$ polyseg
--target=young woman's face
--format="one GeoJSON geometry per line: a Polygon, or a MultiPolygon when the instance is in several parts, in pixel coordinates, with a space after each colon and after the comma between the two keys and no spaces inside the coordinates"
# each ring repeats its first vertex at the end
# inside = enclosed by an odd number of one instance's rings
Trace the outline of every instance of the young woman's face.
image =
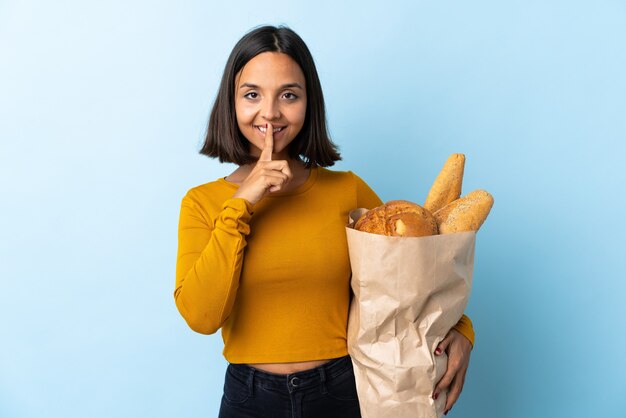
{"type": "Polygon", "coordinates": [[[286,54],[273,52],[265,52],[256,56],[247,63],[235,77],[235,109],[238,126],[241,132],[251,143],[250,151],[251,155],[258,157],[265,143],[265,127],[268,122],[274,127],[274,138],[273,159],[287,159],[287,146],[295,138],[302,128],[305,120],[307,98],[304,74],[298,64],[286,54]]]}

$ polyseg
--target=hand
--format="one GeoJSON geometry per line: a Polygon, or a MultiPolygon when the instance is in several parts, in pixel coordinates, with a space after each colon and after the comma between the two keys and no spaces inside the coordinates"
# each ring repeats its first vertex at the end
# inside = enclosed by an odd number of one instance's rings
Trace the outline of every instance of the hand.
{"type": "Polygon", "coordinates": [[[435,350],[435,355],[441,355],[444,351],[448,354],[447,370],[437,384],[433,393],[433,398],[436,399],[443,390],[448,390],[443,414],[447,414],[459,397],[463,387],[466,374],[469,365],[470,353],[472,349],[472,345],[468,339],[455,329],[451,329],[435,350]]]}
{"type": "Polygon", "coordinates": [[[269,122],[266,126],[265,143],[260,156],[256,164],[237,191],[233,196],[246,199],[254,205],[269,193],[281,190],[292,180],[293,176],[287,161],[283,160],[272,161],[273,145],[273,127],[269,122]]]}

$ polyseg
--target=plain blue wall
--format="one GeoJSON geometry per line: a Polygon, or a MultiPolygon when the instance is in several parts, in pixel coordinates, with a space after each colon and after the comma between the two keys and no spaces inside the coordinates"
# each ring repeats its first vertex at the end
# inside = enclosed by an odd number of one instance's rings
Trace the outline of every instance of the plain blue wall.
{"type": "Polygon", "coordinates": [[[202,336],[189,330],[175,308],[173,295],[179,201],[189,188],[227,174],[235,167],[204,158],[197,153],[225,61],[233,45],[247,30],[262,23],[287,24],[305,38],[316,60],[327,101],[330,129],[345,158],[336,168],[356,171],[385,199],[402,198],[421,202],[448,154],[462,151],[467,157],[464,192],[483,187],[496,196],[492,214],[478,235],[473,294],[467,312],[474,321],[477,336],[463,395],[449,417],[626,417],[626,401],[624,237],[624,163],[626,127],[626,4],[622,1],[517,1],[293,2],[107,1],[0,1],[0,257],[0,416],[10,418],[216,417],[225,366],[220,335],[202,336]]]}

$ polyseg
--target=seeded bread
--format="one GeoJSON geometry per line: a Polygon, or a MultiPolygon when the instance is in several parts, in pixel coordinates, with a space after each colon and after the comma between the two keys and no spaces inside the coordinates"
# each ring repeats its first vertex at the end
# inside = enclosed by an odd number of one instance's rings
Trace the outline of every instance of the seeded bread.
{"type": "Polygon", "coordinates": [[[434,216],[438,226],[439,234],[451,233],[469,231],[477,231],[481,226],[487,217],[494,203],[494,199],[489,193],[484,190],[476,190],[469,193],[465,196],[450,203],[434,213],[434,216]]]}

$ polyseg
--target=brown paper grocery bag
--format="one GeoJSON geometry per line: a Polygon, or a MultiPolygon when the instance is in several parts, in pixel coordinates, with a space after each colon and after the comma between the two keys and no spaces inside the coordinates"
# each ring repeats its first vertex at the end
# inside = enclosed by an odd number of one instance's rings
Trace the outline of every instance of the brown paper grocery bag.
{"type": "MultiPolygon", "coordinates": [[[[476,232],[467,232],[421,237],[390,237],[353,230],[352,223],[346,227],[352,273],[351,285],[354,295],[350,308],[348,327],[348,350],[353,362],[362,418],[427,418],[442,417],[445,404],[445,393],[441,394],[436,401],[432,399],[433,389],[446,370],[447,360],[445,353],[435,357],[434,352],[438,344],[458,321],[466,308],[471,289],[476,232]]],[[[351,214],[352,220],[357,219],[362,210],[351,214]]]]}

